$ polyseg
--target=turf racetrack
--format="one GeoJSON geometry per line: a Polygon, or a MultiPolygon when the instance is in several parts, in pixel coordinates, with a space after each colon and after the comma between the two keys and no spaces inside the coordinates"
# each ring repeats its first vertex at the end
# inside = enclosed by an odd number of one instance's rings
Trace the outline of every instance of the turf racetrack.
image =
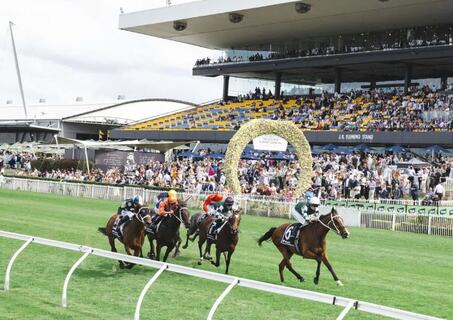
{"type": "MultiPolygon", "coordinates": [[[[315,261],[292,257],[293,265],[307,280],[301,284],[285,269],[285,285],[342,296],[445,318],[453,319],[453,239],[397,232],[352,228],[350,239],[344,240],[332,233],[328,234],[328,253],[333,266],[345,286],[337,287],[326,268],[322,266],[319,286],[314,286],[315,261]]],[[[141,290],[156,270],[138,266],[131,270],[118,270],[116,261],[90,256],[76,271],[70,281],[68,292],[68,309],[60,307],[62,287],[67,271],[82,254],[35,244],[31,244],[18,258],[13,268],[10,293],[0,290],[0,319],[131,319],[141,290]]],[[[15,232],[106,249],[110,249],[106,237],[97,232],[97,227],[104,225],[119,204],[109,201],[63,197],[53,195],[0,190],[0,229],[15,232]]],[[[165,271],[147,293],[142,306],[142,319],[206,319],[209,309],[227,285],[165,271]]],[[[236,287],[223,301],[216,314],[215,319],[333,319],[343,310],[338,307],[236,287]]],[[[249,216],[243,216],[239,244],[231,262],[231,275],[279,284],[278,265],[282,257],[272,243],[264,243],[262,248],[257,246],[256,239],[271,227],[281,224],[286,220],[249,216]]],[[[182,250],[182,255],[168,262],[211,271],[224,272],[224,260],[218,270],[206,261],[202,267],[197,266],[198,251],[194,243],[186,250],[182,250]]],[[[0,237],[0,285],[3,289],[4,274],[9,259],[22,242],[0,237]]],[[[376,319],[380,317],[352,310],[346,319],[376,319]]],[[[145,242],[144,253],[150,246],[145,242]]],[[[117,245],[119,252],[124,252],[123,248],[117,245]]]]}

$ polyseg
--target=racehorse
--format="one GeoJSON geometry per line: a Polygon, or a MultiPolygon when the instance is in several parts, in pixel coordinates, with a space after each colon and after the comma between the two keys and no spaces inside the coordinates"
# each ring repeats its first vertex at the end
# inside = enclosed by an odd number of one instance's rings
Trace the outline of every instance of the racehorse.
{"type": "MultiPolygon", "coordinates": [[[[135,213],[132,219],[128,224],[124,226],[122,239],[118,241],[123,243],[127,254],[132,256],[132,249],[134,256],[142,256],[142,247],[144,242],[145,232],[145,227],[148,227],[151,223],[151,217],[149,208],[143,207],[136,213],[135,213]]],[[[106,227],[99,227],[97,230],[107,236],[112,252],[117,252],[115,245],[115,237],[113,234],[113,227],[118,215],[114,213],[110,218],[107,223],[106,227]]],[[[126,268],[131,269],[135,264],[119,261],[120,268],[126,268]]]]}
{"type": "Polygon", "coordinates": [[[349,237],[349,232],[345,226],[342,218],[333,207],[330,213],[320,217],[318,221],[310,224],[301,230],[299,236],[299,245],[297,251],[294,246],[288,246],[281,243],[283,237],[286,229],[291,224],[284,224],[276,228],[272,228],[267,232],[257,241],[261,247],[263,241],[271,239],[274,244],[281,253],[283,258],[279,265],[280,280],[284,283],[283,271],[285,267],[296,276],[299,281],[303,283],[304,279],[292,266],[290,260],[293,254],[301,255],[304,258],[317,260],[317,268],[314,280],[315,285],[319,283],[321,261],[326,266],[339,286],[344,285],[338,278],[331,265],[326,254],[326,235],[331,230],[345,239],[349,237]]]}
{"type": "Polygon", "coordinates": [[[211,260],[210,253],[210,248],[213,242],[216,246],[216,254],[215,261],[210,262],[218,268],[220,264],[220,256],[222,252],[224,255],[226,266],[225,274],[228,274],[231,257],[239,240],[238,234],[241,219],[240,210],[233,210],[233,213],[227,219],[217,236],[215,241],[208,239],[208,234],[211,224],[215,222],[216,218],[211,216],[210,216],[203,220],[199,226],[199,239],[198,244],[200,257],[198,263],[200,266],[204,258],[211,260]],[[207,241],[206,249],[204,254],[202,254],[202,250],[203,244],[207,241]]]}
{"type": "Polygon", "coordinates": [[[173,213],[166,217],[160,222],[156,232],[147,232],[148,239],[150,244],[150,251],[147,256],[152,259],[160,260],[160,252],[162,247],[167,247],[166,251],[163,258],[164,263],[166,261],[171,251],[176,247],[174,256],[176,256],[179,250],[179,246],[181,242],[179,231],[180,224],[183,223],[187,229],[189,226],[189,212],[186,200],[179,200],[172,209],[173,213]],[[156,240],[156,253],[154,249],[154,240],[156,240]]]}
{"type": "Polygon", "coordinates": [[[186,249],[188,246],[189,239],[192,242],[196,239],[199,234],[198,229],[200,223],[202,222],[201,219],[205,214],[206,213],[198,213],[190,217],[190,225],[187,231],[186,237],[186,241],[183,247],[181,248],[186,249]]]}

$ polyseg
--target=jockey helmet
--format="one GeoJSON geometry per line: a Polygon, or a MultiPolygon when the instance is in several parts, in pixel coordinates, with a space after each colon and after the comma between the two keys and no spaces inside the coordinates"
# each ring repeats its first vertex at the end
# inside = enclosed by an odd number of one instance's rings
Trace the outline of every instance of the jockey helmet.
{"type": "Polygon", "coordinates": [[[227,197],[224,202],[225,206],[230,207],[228,208],[232,208],[232,207],[234,204],[234,199],[231,197],[227,197]]]}
{"type": "Polygon", "coordinates": [[[320,199],[317,197],[316,196],[312,197],[309,201],[309,205],[314,208],[319,207],[320,203],[320,199]]]}
{"type": "Polygon", "coordinates": [[[177,194],[175,190],[170,190],[168,193],[168,202],[171,203],[176,203],[177,201],[177,194]]]}
{"type": "Polygon", "coordinates": [[[143,200],[141,196],[137,195],[133,197],[132,201],[133,205],[136,205],[143,206],[143,200]]]}
{"type": "Polygon", "coordinates": [[[212,200],[216,202],[222,201],[223,200],[223,196],[221,194],[217,193],[215,193],[213,198],[212,200]]]}

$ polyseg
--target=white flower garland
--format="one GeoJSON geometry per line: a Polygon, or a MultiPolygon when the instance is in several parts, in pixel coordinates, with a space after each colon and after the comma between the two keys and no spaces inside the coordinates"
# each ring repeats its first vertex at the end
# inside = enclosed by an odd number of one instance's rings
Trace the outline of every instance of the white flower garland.
{"type": "Polygon", "coordinates": [[[255,138],[267,134],[274,134],[283,138],[294,147],[300,167],[300,179],[294,194],[296,198],[302,197],[304,193],[311,185],[311,179],[313,175],[312,167],[313,161],[311,154],[311,149],[309,144],[303,133],[293,122],[287,121],[263,119],[254,119],[242,126],[232,138],[228,145],[225,158],[225,172],[228,186],[233,193],[237,194],[241,194],[241,189],[237,171],[241,155],[247,144],[255,138]]]}

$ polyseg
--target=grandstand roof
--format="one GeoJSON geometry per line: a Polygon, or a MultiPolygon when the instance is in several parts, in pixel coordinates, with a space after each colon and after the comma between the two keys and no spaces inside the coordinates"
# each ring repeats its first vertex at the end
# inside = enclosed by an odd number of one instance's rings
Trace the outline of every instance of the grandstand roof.
{"type": "Polygon", "coordinates": [[[304,14],[297,13],[295,9],[295,0],[230,0],[226,1],[210,0],[203,0],[179,5],[124,14],[120,15],[119,24],[120,29],[213,49],[238,49],[257,44],[269,43],[275,41],[310,38],[335,34],[344,34],[356,32],[359,26],[361,32],[453,22],[453,1],[437,0],[391,0],[387,1],[375,0],[306,0],[302,1],[311,5],[311,10],[304,14]],[[243,15],[243,20],[239,23],[230,23],[228,13],[237,13],[243,15]],[[173,26],[173,21],[183,21],[187,23],[187,28],[182,31],[176,31],[173,26]]]}
{"type": "Polygon", "coordinates": [[[103,123],[123,125],[132,123],[146,119],[150,119],[194,108],[196,105],[191,103],[177,100],[165,99],[144,99],[142,100],[137,100],[116,104],[106,106],[102,108],[77,114],[62,119],[66,122],[89,123],[103,123]]]}
{"type": "MultiPolygon", "coordinates": [[[[98,109],[106,106],[109,104],[105,103],[92,104],[76,103],[78,104],[66,105],[41,105],[43,104],[35,105],[28,105],[27,109],[29,117],[29,120],[54,120],[59,119],[83,112],[86,112],[98,109]]],[[[0,120],[26,120],[24,113],[23,106],[17,106],[7,105],[5,106],[0,106],[0,120]]]]}

